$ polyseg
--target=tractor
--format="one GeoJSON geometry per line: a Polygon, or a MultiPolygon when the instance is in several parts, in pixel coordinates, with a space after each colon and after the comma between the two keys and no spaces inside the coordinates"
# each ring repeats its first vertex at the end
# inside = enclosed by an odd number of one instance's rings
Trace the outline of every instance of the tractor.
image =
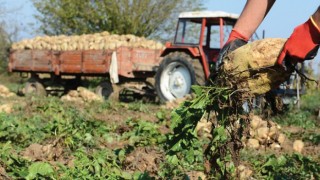
{"type": "Polygon", "coordinates": [[[171,101],[183,97],[191,92],[191,85],[205,85],[211,71],[216,69],[218,65],[217,58],[221,49],[238,18],[238,15],[220,11],[200,11],[198,12],[184,12],[180,14],[173,43],[167,41],[165,50],[161,54],[162,60],[157,70],[155,78],[155,83],[156,91],[161,101],[171,101]]]}

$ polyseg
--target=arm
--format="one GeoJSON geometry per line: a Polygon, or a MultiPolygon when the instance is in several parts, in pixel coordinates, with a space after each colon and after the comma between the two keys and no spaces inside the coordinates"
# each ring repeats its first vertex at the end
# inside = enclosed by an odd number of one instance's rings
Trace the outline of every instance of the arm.
{"type": "MultiPolygon", "coordinates": [[[[263,20],[273,5],[275,1],[276,0],[247,0],[247,2],[233,30],[234,31],[240,34],[247,39],[251,37],[263,20]]],[[[230,37],[229,40],[232,36],[232,33],[230,37]]]]}
{"type": "Polygon", "coordinates": [[[248,42],[249,39],[256,30],[273,5],[275,1],[276,0],[247,0],[247,2],[245,6],[230,35],[226,43],[223,48],[222,48],[218,57],[218,64],[222,63],[223,59],[225,55],[234,50],[244,45],[248,42]]]}

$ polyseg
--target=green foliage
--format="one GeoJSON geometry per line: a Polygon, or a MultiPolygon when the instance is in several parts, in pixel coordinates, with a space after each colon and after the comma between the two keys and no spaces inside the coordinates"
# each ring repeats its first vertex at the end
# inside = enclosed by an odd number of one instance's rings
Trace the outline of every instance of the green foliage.
{"type": "Polygon", "coordinates": [[[129,144],[129,145],[137,147],[142,146],[142,147],[150,145],[158,145],[164,143],[166,140],[166,136],[160,133],[158,125],[151,122],[144,121],[140,120],[130,119],[126,121],[128,126],[131,130],[130,131],[123,133],[122,138],[124,140],[128,140],[129,144]]]}
{"type": "Polygon", "coordinates": [[[8,61],[8,48],[10,47],[11,43],[9,35],[5,29],[4,28],[4,22],[0,22],[0,73],[6,72],[7,65],[8,61]]]}
{"type": "Polygon", "coordinates": [[[261,162],[257,161],[255,163],[256,169],[257,167],[257,171],[262,176],[258,178],[269,179],[305,179],[319,179],[320,177],[320,166],[319,162],[313,161],[311,158],[305,157],[299,154],[294,154],[292,155],[282,155],[278,157],[274,156],[276,155],[271,155],[267,157],[265,161],[261,164],[261,162]]]}
{"type": "Polygon", "coordinates": [[[28,168],[27,168],[31,163],[28,161],[19,157],[15,151],[15,149],[12,145],[10,141],[9,141],[5,143],[6,144],[0,143],[0,164],[5,166],[7,174],[13,178],[17,179],[19,177],[26,177],[28,174],[28,168]]]}
{"type": "Polygon", "coordinates": [[[302,127],[306,129],[310,129],[315,128],[317,125],[318,127],[315,114],[316,110],[320,107],[320,95],[318,91],[312,91],[307,94],[302,96],[301,101],[301,108],[299,109],[291,109],[283,115],[274,117],[273,120],[282,125],[289,126],[297,126],[302,127]]]}
{"type": "Polygon", "coordinates": [[[301,97],[301,110],[305,111],[309,111],[311,112],[319,108],[320,104],[320,92],[318,91],[311,91],[301,97]]]}
{"type": "Polygon", "coordinates": [[[134,102],[129,104],[128,107],[129,110],[140,112],[145,112],[145,113],[149,111],[148,106],[149,105],[144,104],[144,103],[140,101],[138,102],[134,102]]]}
{"type": "MultiPolygon", "coordinates": [[[[108,31],[117,34],[131,34],[139,36],[144,36],[148,37],[152,35],[166,33],[170,30],[174,30],[175,26],[172,24],[176,22],[178,12],[199,9],[202,5],[201,0],[177,0],[173,1],[159,0],[146,0],[138,1],[116,0],[84,0],[80,1],[68,0],[33,0],[35,8],[41,13],[35,17],[42,23],[40,30],[44,33],[49,35],[66,34],[81,34],[108,31]]],[[[173,38],[173,33],[169,35],[173,38]]]]}
{"type": "Polygon", "coordinates": [[[230,141],[230,136],[227,132],[227,128],[231,126],[232,120],[227,119],[229,111],[230,110],[221,105],[227,102],[232,91],[227,88],[193,86],[193,90],[196,96],[193,100],[184,102],[181,106],[172,112],[171,127],[174,133],[172,136],[169,136],[167,155],[167,162],[176,167],[183,167],[183,169],[204,170],[204,160],[205,158],[215,165],[214,173],[216,177],[225,178],[234,173],[235,168],[232,162],[231,153],[232,150],[227,148],[230,141]],[[218,119],[217,126],[214,127],[212,131],[212,138],[211,142],[207,140],[199,139],[195,130],[197,123],[210,111],[218,112],[218,119]],[[207,144],[208,148],[203,149],[207,144]]]}
{"type": "Polygon", "coordinates": [[[315,145],[319,145],[320,143],[320,133],[306,133],[301,137],[303,137],[303,141],[308,141],[315,145]]]}
{"type": "Polygon", "coordinates": [[[116,154],[112,151],[108,149],[98,150],[93,152],[89,152],[82,148],[76,151],[73,155],[75,156],[74,166],[70,168],[66,167],[62,167],[60,170],[63,175],[60,179],[132,179],[132,175],[126,172],[121,170],[119,163],[117,162],[118,158],[116,154]]]}
{"type": "Polygon", "coordinates": [[[302,127],[308,129],[313,128],[316,126],[316,122],[313,118],[311,112],[305,111],[289,111],[283,115],[274,117],[273,120],[278,123],[282,125],[289,126],[297,126],[302,127]]]}
{"type": "Polygon", "coordinates": [[[65,145],[72,149],[75,149],[82,146],[95,146],[96,144],[94,138],[101,136],[110,130],[102,122],[89,120],[91,119],[82,113],[81,113],[76,109],[72,107],[65,108],[59,99],[52,97],[45,100],[38,99],[32,100],[31,106],[34,105],[34,107],[37,112],[32,113],[30,117],[23,114],[26,112],[22,112],[16,116],[4,114],[5,113],[0,114],[0,141],[10,141],[20,146],[25,147],[33,143],[38,143],[50,138],[54,137],[55,139],[59,139],[63,141],[65,145]]]}
{"type": "MultiPolygon", "coordinates": [[[[133,147],[157,145],[163,144],[166,140],[166,136],[159,131],[159,126],[154,123],[141,120],[128,119],[127,124],[130,131],[119,134],[115,134],[116,126],[102,121],[96,120],[90,116],[95,113],[112,109],[108,102],[89,105],[92,109],[98,109],[97,106],[101,104],[101,109],[95,111],[91,110],[83,111],[69,104],[65,104],[55,97],[48,97],[44,99],[39,98],[29,97],[26,105],[16,106],[17,111],[13,114],[0,113],[0,165],[4,167],[8,176],[17,179],[21,178],[28,179],[132,179],[149,178],[148,172],[126,172],[123,168],[124,163],[127,153],[131,152],[133,147]],[[20,153],[28,146],[35,143],[42,144],[50,144],[54,142],[63,147],[63,156],[70,158],[71,164],[65,165],[58,162],[50,164],[44,160],[37,162],[33,162],[22,157],[20,153]],[[115,141],[128,141],[128,147],[121,149],[111,149],[100,147],[115,141]],[[89,111],[93,114],[87,114],[89,111]]],[[[142,110],[138,107],[137,111],[142,110]]],[[[133,108],[136,105],[132,104],[133,108]]]]}
{"type": "MultiPolygon", "coordinates": [[[[168,162],[175,166],[181,166],[187,169],[198,167],[198,169],[202,168],[204,162],[202,144],[196,133],[195,128],[198,122],[205,113],[205,109],[207,102],[206,96],[201,97],[191,101],[185,101],[180,107],[176,109],[172,112],[171,125],[171,129],[173,130],[174,134],[169,137],[168,149],[167,154],[167,158],[168,162]]],[[[197,87],[193,87],[195,88],[195,93],[199,96],[201,90],[197,87]]]]}
{"type": "MultiPolygon", "coordinates": [[[[28,169],[29,174],[26,177],[27,180],[29,180],[38,178],[42,177],[43,178],[47,178],[54,174],[54,171],[51,165],[47,163],[43,162],[36,162],[32,164],[31,164],[28,169]]],[[[50,178],[54,179],[53,177],[50,178]]]]}

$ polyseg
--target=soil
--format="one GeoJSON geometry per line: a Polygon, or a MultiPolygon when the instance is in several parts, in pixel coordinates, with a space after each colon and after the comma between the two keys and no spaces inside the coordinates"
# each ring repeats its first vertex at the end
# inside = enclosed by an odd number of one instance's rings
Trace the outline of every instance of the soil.
{"type": "Polygon", "coordinates": [[[156,176],[159,166],[164,159],[165,155],[165,153],[159,150],[158,150],[154,147],[138,147],[140,148],[135,148],[135,150],[128,155],[125,160],[126,170],[128,170],[132,172],[138,171],[143,172],[149,172],[151,176],[156,176]]]}

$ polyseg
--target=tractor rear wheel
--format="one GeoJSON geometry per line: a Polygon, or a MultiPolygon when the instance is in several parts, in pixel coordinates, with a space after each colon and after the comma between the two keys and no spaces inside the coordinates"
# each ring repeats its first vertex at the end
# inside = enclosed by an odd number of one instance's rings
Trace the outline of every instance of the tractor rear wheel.
{"type": "Polygon", "coordinates": [[[107,80],[100,82],[100,83],[96,88],[95,93],[106,100],[118,100],[119,98],[119,87],[116,85],[112,85],[112,83],[108,80],[107,80]]]}
{"type": "Polygon", "coordinates": [[[173,52],[164,57],[164,58],[160,65],[155,78],[156,82],[155,82],[157,94],[162,102],[175,100],[183,97],[191,92],[191,86],[196,84],[197,85],[205,85],[205,76],[202,64],[198,59],[193,59],[187,54],[183,52],[173,52]]]}
{"type": "Polygon", "coordinates": [[[30,95],[30,96],[34,95],[41,96],[45,96],[47,95],[46,91],[44,87],[40,82],[38,79],[34,78],[30,78],[26,83],[24,89],[24,94],[28,96],[30,95]]]}
{"type": "Polygon", "coordinates": [[[95,93],[101,97],[107,100],[109,97],[113,92],[113,90],[111,82],[107,81],[102,81],[96,88],[95,93]]]}

